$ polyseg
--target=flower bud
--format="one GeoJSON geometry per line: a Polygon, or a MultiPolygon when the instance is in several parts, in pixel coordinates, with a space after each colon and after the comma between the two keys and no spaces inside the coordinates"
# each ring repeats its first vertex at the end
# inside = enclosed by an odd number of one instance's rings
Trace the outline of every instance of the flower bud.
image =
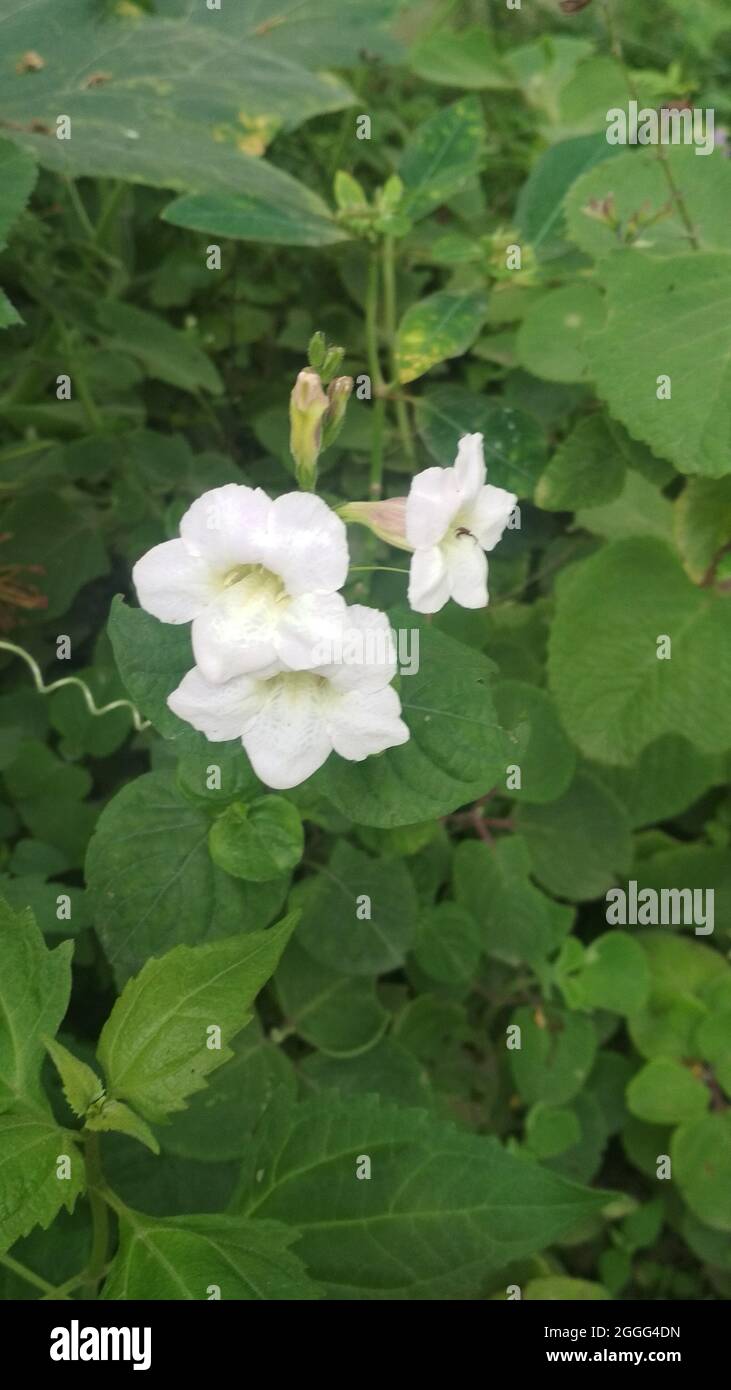
{"type": "Polygon", "coordinates": [[[322,442],[322,422],[329,405],[328,398],[325,394],[318,373],[309,368],[300,371],[290,398],[290,448],[296,467],[296,474],[299,485],[304,489],[312,490],[315,484],[317,464],[322,442]]]}
{"type": "Polygon", "coordinates": [[[338,509],[338,513],[345,522],[355,522],[366,526],[383,541],[397,548],[411,551],[413,547],[407,542],[405,529],[406,497],[397,497],[373,502],[357,501],[348,503],[338,509]]]}
{"type": "Polygon", "coordinates": [[[341,431],[345,418],[347,406],[354,385],[352,377],[343,376],[335,378],[328,387],[328,395],[329,405],[323,423],[321,452],[327,449],[334,443],[341,431]]]}

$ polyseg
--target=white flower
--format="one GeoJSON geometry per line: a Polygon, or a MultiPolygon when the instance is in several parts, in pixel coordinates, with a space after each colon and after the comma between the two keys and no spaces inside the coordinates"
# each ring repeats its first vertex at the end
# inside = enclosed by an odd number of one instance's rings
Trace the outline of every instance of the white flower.
{"type": "Polygon", "coordinates": [[[192,647],[197,665],[205,678],[215,684],[247,673],[265,676],[282,668],[303,669],[313,664],[312,650],[340,626],[346,605],[338,590],[346,580],[349,559],[345,525],[323,500],[311,494],[293,492],[272,500],[261,490],[233,483],[206,492],[192,504],[180,522],[180,538],[157,545],[137,562],[132,573],[141,606],[164,623],[192,623],[192,647]]]}
{"type": "Polygon", "coordinates": [[[411,561],[408,597],[413,610],[432,614],[441,609],[450,597],[465,608],[480,608],[488,603],[487,580],[488,566],[485,552],[493,549],[500,539],[517,500],[516,496],[501,488],[485,484],[486,473],[482,434],[465,435],[460,441],[454,466],[449,468],[432,467],[414,476],[406,504],[406,539],[414,551],[411,561]]]}
{"type": "MultiPolygon", "coordinates": [[[[279,791],[301,784],[321,766],[333,750],[346,760],[357,761],[408,741],[409,731],[402,719],[399,697],[389,683],[395,673],[396,661],[390,656],[384,661],[323,665],[308,671],[284,671],[265,679],[239,677],[218,685],[208,682],[198,668],[189,671],[167,701],[172,711],[214,742],[240,739],[255,771],[264,784],[279,791]]],[[[362,631],[362,650],[389,651],[387,616],[371,608],[355,605],[347,609],[348,632],[362,631]]]]}

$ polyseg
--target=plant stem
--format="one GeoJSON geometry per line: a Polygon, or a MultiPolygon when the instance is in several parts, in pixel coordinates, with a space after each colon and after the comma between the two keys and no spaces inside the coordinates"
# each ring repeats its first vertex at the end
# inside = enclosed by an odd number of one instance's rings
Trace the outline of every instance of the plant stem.
{"type": "Polygon", "coordinates": [[[379,296],[379,265],[378,252],[374,247],[370,256],[366,303],[366,342],[369,370],[371,377],[374,400],[370,472],[370,496],[377,499],[381,496],[383,465],[383,435],[385,415],[384,381],[379,358],[377,320],[379,296]]]}
{"type": "Polygon", "coordinates": [[[98,1133],[87,1131],[85,1154],[87,1185],[91,1209],[93,1227],[92,1246],[86,1273],[83,1295],[85,1299],[94,1299],[106,1264],[109,1238],[109,1218],[107,1204],[98,1189],[103,1182],[103,1176],[101,1163],[100,1140],[98,1133]]]}
{"type": "MultiPolygon", "coordinates": [[[[395,267],[395,244],[393,236],[385,236],[383,244],[383,254],[384,318],[390,356],[391,383],[396,384],[398,373],[396,358],[397,307],[395,267]]],[[[415,456],[415,451],[406,402],[401,396],[396,396],[394,402],[398,427],[404,449],[408,459],[413,463],[415,456]]]]}
{"type": "Polygon", "coordinates": [[[56,1287],[8,1255],[0,1255],[0,1263],[26,1282],[40,1290],[48,1297],[56,1299],[67,1299],[67,1295],[63,1290],[64,1286],[56,1287]]]}
{"type": "Polygon", "coordinates": [[[377,571],[404,574],[409,574],[410,571],[406,569],[379,565],[357,565],[350,567],[349,573],[369,571],[377,571]]]}

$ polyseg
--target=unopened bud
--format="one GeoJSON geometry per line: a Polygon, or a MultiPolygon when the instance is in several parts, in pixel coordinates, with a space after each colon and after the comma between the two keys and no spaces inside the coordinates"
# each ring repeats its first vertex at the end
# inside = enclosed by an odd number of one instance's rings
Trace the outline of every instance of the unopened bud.
{"type": "Polygon", "coordinates": [[[330,447],[338,437],[344,423],[348,402],[353,389],[353,378],[346,376],[335,378],[328,387],[328,395],[329,405],[323,423],[321,452],[330,447]]]}
{"type": "Polygon", "coordinates": [[[338,509],[338,514],[346,523],[352,522],[364,525],[383,541],[399,549],[410,550],[414,548],[406,541],[406,496],[370,502],[358,501],[348,503],[338,509]]]}
{"type": "Polygon", "coordinates": [[[320,371],[325,360],[327,349],[326,339],[324,333],[317,331],[311,338],[308,347],[308,359],[310,367],[316,371],[320,371]]]}
{"type": "Polygon", "coordinates": [[[300,371],[290,398],[290,448],[296,467],[296,474],[299,486],[310,491],[314,488],[319,454],[321,450],[323,417],[328,409],[329,402],[317,373],[309,368],[300,371]]]}

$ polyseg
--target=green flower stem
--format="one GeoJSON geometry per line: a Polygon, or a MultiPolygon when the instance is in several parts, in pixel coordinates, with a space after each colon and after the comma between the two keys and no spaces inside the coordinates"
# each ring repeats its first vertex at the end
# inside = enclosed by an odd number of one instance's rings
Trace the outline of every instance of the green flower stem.
{"type": "MultiPolygon", "coordinates": [[[[40,1290],[49,1298],[67,1300],[69,1295],[64,1291],[66,1286],[55,1286],[39,1276],[9,1255],[0,1255],[0,1265],[4,1266],[27,1283],[40,1290]]],[[[75,1277],[72,1283],[77,1282],[75,1277]]]]}
{"type": "Polygon", "coordinates": [[[375,571],[404,574],[409,574],[409,570],[401,568],[377,565],[358,565],[350,567],[349,573],[371,571],[375,571]]]}
{"type": "MultiPolygon", "coordinates": [[[[385,236],[382,255],[383,265],[384,307],[385,328],[389,347],[391,380],[394,387],[397,383],[398,372],[396,358],[397,312],[395,265],[395,244],[393,236],[385,236]]],[[[413,462],[415,458],[415,450],[406,401],[401,395],[395,395],[394,402],[397,422],[403,446],[408,459],[413,462]]]]}
{"type": "Polygon", "coordinates": [[[384,381],[379,357],[377,317],[378,313],[380,281],[378,251],[373,249],[370,256],[366,303],[366,343],[368,363],[374,397],[370,474],[370,496],[376,499],[380,497],[382,489],[383,459],[383,436],[385,417],[384,381]]]}
{"type": "Polygon", "coordinates": [[[88,1193],[91,1208],[93,1232],[92,1237],[92,1246],[85,1276],[83,1297],[87,1299],[96,1299],[99,1284],[106,1264],[109,1240],[109,1215],[107,1203],[99,1190],[103,1182],[99,1133],[86,1132],[85,1161],[88,1193]]]}

